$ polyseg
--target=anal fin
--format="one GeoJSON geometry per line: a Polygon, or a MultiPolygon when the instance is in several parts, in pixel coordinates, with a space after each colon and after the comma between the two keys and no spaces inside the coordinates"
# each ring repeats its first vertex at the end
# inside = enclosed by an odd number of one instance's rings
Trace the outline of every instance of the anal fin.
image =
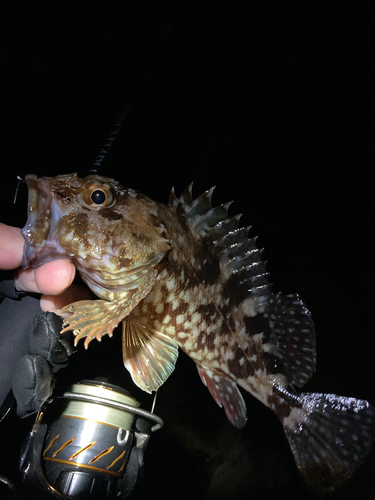
{"type": "Polygon", "coordinates": [[[157,390],[165,381],[174,370],[178,355],[178,346],[171,338],[156,330],[135,320],[130,318],[123,321],[123,357],[124,365],[131,375],[133,380],[136,385],[146,392],[150,393],[157,390]]]}
{"type": "Polygon", "coordinates": [[[219,373],[197,364],[197,369],[203,383],[207,387],[217,404],[224,409],[228,418],[233,425],[238,428],[242,428],[246,424],[247,414],[246,405],[235,381],[232,380],[225,376],[220,375],[219,373]]]}

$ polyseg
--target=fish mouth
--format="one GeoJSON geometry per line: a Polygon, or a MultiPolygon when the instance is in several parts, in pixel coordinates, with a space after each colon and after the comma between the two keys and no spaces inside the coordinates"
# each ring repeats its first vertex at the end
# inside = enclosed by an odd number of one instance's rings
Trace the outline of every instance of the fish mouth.
{"type": "Polygon", "coordinates": [[[21,266],[24,270],[29,267],[36,267],[57,258],[63,258],[50,238],[53,193],[49,187],[49,177],[38,177],[33,174],[28,174],[25,178],[28,189],[28,203],[27,220],[25,225],[21,231],[25,241],[21,266]]]}

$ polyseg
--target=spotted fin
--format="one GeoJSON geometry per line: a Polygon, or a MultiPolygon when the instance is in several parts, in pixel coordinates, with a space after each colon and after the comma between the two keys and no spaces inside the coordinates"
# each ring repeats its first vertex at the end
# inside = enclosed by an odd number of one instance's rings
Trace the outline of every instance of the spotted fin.
{"type": "Polygon", "coordinates": [[[157,274],[157,270],[152,270],[142,280],[138,280],[137,286],[127,291],[119,292],[112,301],[100,300],[85,300],[75,302],[63,308],[60,312],[64,317],[69,314],[64,320],[62,333],[72,329],[75,336],[75,346],[81,338],[85,338],[84,346],[87,348],[90,342],[95,338],[100,341],[103,335],[112,336],[113,329],[117,326],[122,319],[128,315],[150,290],[156,278],[157,274]]]}
{"type": "Polygon", "coordinates": [[[198,372],[204,385],[207,387],[217,404],[221,407],[223,406],[227,416],[231,423],[238,428],[242,428],[246,424],[247,414],[246,405],[235,381],[221,375],[214,371],[197,364],[198,372]]]}
{"type": "Polygon", "coordinates": [[[123,357],[124,365],[130,373],[135,384],[146,392],[150,393],[157,390],[166,380],[174,370],[178,355],[178,346],[171,338],[131,318],[123,321],[123,357]]]}
{"type": "Polygon", "coordinates": [[[367,401],[330,394],[309,393],[298,396],[293,396],[294,402],[288,415],[280,419],[282,423],[297,465],[302,476],[313,487],[323,493],[332,490],[349,478],[371,449],[373,438],[375,419],[375,411],[367,401]]]}
{"type": "Polygon", "coordinates": [[[258,327],[263,333],[263,350],[274,373],[280,373],[286,377],[286,384],[301,387],[308,382],[315,370],[316,358],[316,341],[314,325],[310,313],[297,294],[285,295],[278,293],[270,297],[263,313],[258,315],[257,321],[258,327]]]}

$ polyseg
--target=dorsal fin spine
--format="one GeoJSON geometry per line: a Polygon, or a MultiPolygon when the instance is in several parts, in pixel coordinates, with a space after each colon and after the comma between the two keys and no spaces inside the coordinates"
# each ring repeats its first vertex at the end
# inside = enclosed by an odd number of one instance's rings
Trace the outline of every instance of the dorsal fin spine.
{"type": "Polygon", "coordinates": [[[177,204],[177,198],[175,194],[175,190],[173,186],[172,186],[169,197],[169,201],[168,202],[169,206],[172,206],[176,208],[177,204]]]}
{"type": "Polygon", "coordinates": [[[213,187],[206,191],[193,201],[192,202],[190,208],[187,209],[186,212],[188,218],[192,218],[195,216],[201,216],[205,213],[212,209],[212,197],[215,187],[213,187]]]}
{"type": "Polygon", "coordinates": [[[229,207],[231,202],[212,208],[202,215],[196,217],[192,220],[189,212],[188,217],[189,221],[191,224],[201,236],[205,237],[208,232],[209,232],[213,225],[215,225],[227,217],[229,207]]]}
{"type": "Polygon", "coordinates": [[[224,276],[233,280],[245,296],[252,296],[262,304],[271,294],[271,287],[269,283],[265,263],[262,259],[263,250],[256,247],[257,236],[249,238],[248,234],[251,226],[239,227],[239,221],[242,214],[228,217],[228,212],[231,202],[212,207],[212,196],[214,188],[209,189],[193,201],[192,194],[192,183],[183,192],[179,198],[172,196],[172,203],[174,207],[183,209],[188,223],[212,248],[220,260],[220,266],[224,276]]]}
{"type": "Polygon", "coordinates": [[[191,182],[185,189],[181,194],[177,201],[177,206],[181,205],[185,212],[187,212],[193,201],[192,196],[192,190],[193,182],[191,182]]]}

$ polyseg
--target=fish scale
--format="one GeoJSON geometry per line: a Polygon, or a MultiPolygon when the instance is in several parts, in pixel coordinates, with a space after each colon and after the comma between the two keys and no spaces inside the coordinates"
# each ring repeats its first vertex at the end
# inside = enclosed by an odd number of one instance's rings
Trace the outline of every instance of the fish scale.
{"type": "MultiPolygon", "coordinates": [[[[162,209],[160,215],[168,231],[177,236],[178,245],[172,247],[169,257],[169,267],[158,278],[151,292],[144,300],[148,307],[139,314],[139,306],[133,310],[131,317],[136,317],[141,322],[144,315],[152,322],[155,330],[159,330],[164,326],[165,330],[192,359],[201,362],[204,358],[201,351],[206,349],[211,355],[209,360],[205,354],[205,367],[219,369],[228,376],[245,381],[250,374],[254,377],[254,372],[267,377],[262,355],[257,356],[256,361],[248,360],[248,353],[260,351],[259,338],[251,339],[245,325],[243,312],[237,302],[230,306],[231,295],[224,297],[223,292],[233,271],[226,274],[219,272],[223,260],[212,255],[208,256],[216,265],[215,280],[209,279],[210,284],[196,279],[194,269],[197,262],[201,261],[200,238],[193,238],[194,234],[180,234],[183,223],[177,227],[173,213],[162,209]],[[208,327],[216,339],[216,344],[208,345],[206,333],[208,327]],[[186,310],[183,320],[176,324],[177,316],[175,310],[186,310]],[[156,313],[160,303],[165,304],[162,315],[156,313]],[[235,338],[242,340],[242,344],[247,344],[247,353],[235,338]],[[205,307],[207,313],[203,321],[201,312],[205,307]],[[181,262],[185,263],[186,270],[181,271],[181,262]],[[202,306],[203,297],[208,306],[202,306]],[[187,302],[183,299],[189,291],[187,302]],[[186,283],[186,276],[190,276],[189,283],[186,283]],[[166,286],[166,282],[173,285],[166,286]]],[[[237,239],[244,246],[244,231],[238,231],[238,236],[227,235],[228,245],[232,251],[224,253],[224,259],[229,262],[233,259],[234,246],[237,239]]],[[[191,229],[200,232],[197,221],[202,220],[199,216],[199,203],[192,202],[194,224],[191,229]]],[[[206,200],[211,198],[212,189],[203,196],[203,210],[213,213],[206,200]]],[[[186,211],[188,206],[190,189],[181,198],[186,211]]],[[[246,254],[248,247],[243,252],[245,257],[253,259],[253,240],[251,246],[251,254],[246,254]]],[[[204,235],[211,229],[206,216],[204,235]]],[[[247,385],[253,389],[254,383],[252,379],[247,385]]],[[[215,217],[214,225],[223,221],[215,217]]],[[[273,373],[271,385],[276,380],[273,373]]],[[[227,216],[226,208],[221,216],[227,216]]],[[[219,252],[224,252],[222,246],[219,252]]],[[[190,211],[186,213],[190,216],[190,211]]]]}
{"type": "Polygon", "coordinates": [[[331,394],[309,393],[296,394],[295,389],[305,385],[315,371],[316,357],[315,329],[310,313],[297,294],[285,295],[273,292],[268,273],[255,237],[248,237],[249,228],[239,227],[240,216],[228,216],[229,203],[212,207],[213,187],[194,200],[191,185],[178,197],[171,191],[168,205],[156,202],[131,189],[127,189],[112,179],[92,174],[81,180],[75,173],[51,178],[38,178],[34,175],[26,176],[29,192],[28,220],[23,230],[25,240],[23,267],[34,267],[58,258],[71,258],[83,280],[100,299],[76,302],[63,309],[64,331],[73,329],[77,341],[84,337],[86,348],[92,339],[112,334],[115,327],[122,321],[124,365],[140,388],[148,392],[156,391],[173,372],[180,347],[196,363],[199,376],[218,405],[223,407],[231,423],[240,428],[246,424],[246,407],[239,386],[253,395],[274,412],[281,422],[300,473],[315,489],[329,491],[347,479],[363,460],[371,448],[375,413],[367,401],[331,394]]]}

